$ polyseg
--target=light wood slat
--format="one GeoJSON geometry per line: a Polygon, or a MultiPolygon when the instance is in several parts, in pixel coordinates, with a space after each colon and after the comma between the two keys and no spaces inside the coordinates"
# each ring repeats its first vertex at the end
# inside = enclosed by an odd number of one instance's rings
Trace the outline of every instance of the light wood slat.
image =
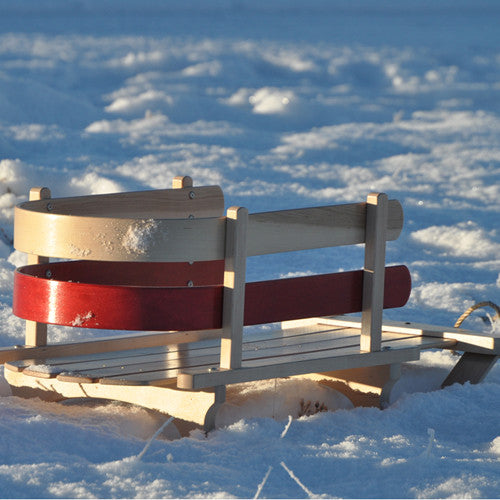
{"type": "Polygon", "coordinates": [[[52,214],[24,210],[16,206],[14,240],[15,248],[26,253],[73,259],[84,259],[108,261],[165,262],[176,262],[218,260],[223,258],[224,250],[225,218],[189,219],[113,218],[52,214]]]}
{"type": "MultiPolygon", "coordinates": [[[[64,366],[71,363],[85,363],[93,361],[111,361],[117,359],[127,361],[145,355],[181,351],[189,349],[194,352],[218,345],[218,337],[184,343],[169,345],[159,344],[149,347],[118,351],[111,351],[81,354],[72,356],[34,359],[23,359],[6,363],[6,367],[11,370],[20,371],[28,366],[39,364],[64,366]]],[[[244,347],[250,349],[264,341],[287,342],[300,342],[305,334],[321,335],[341,330],[351,333],[351,329],[339,328],[334,328],[326,326],[320,326],[315,324],[284,330],[278,329],[253,331],[247,334],[244,347]]]]}
{"type": "MultiPolygon", "coordinates": [[[[129,374],[180,366],[204,364],[216,363],[220,352],[219,346],[204,347],[199,349],[191,349],[184,345],[179,349],[175,349],[171,351],[148,352],[140,356],[117,357],[109,360],[100,360],[86,359],[81,361],[65,363],[65,358],[51,363],[46,360],[39,360],[39,370],[36,365],[27,365],[23,367],[36,376],[40,373],[45,375],[49,378],[63,372],[69,372],[76,375],[80,372],[84,377],[99,378],[116,374],[129,374]],[[51,370],[46,370],[49,365],[51,370]]],[[[243,355],[245,359],[258,355],[268,356],[284,352],[288,349],[300,349],[300,346],[315,346],[310,348],[322,348],[320,343],[335,342],[339,345],[356,345],[356,336],[347,336],[332,338],[332,331],[318,333],[297,335],[292,337],[274,337],[257,341],[248,342],[243,345],[243,355]]]]}
{"type": "Polygon", "coordinates": [[[187,185],[183,187],[168,189],[69,197],[53,198],[49,201],[38,201],[26,202],[19,205],[19,211],[37,212],[43,214],[53,214],[77,216],[118,217],[137,219],[148,218],[161,218],[184,219],[191,215],[202,218],[223,216],[224,207],[224,197],[220,186],[209,186],[195,187],[187,185]]]}
{"type": "MultiPolygon", "coordinates": [[[[263,360],[264,365],[272,363],[280,363],[290,357],[309,353],[312,358],[316,356],[321,358],[325,356],[324,352],[328,352],[334,357],[342,354],[343,350],[352,348],[359,352],[359,330],[354,338],[346,338],[342,340],[317,342],[315,346],[304,343],[298,349],[292,346],[288,349],[261,350],[257,352],[245,351],[243,357],[245,367],[250,362],[257,360],[263,360]]],[[[162,384],[161,380],[174,377],[186,369],[172,368],[150,365],[149,367],[142,366],[144,372],[126,375],[115,375],[115,382],[122,381],[145,382],[157,384],[162,384]]],[[[444,341],[440,339],[424,339],[417,337],[395,335],[385,339],[383,347],[390,348],[403,345],[412,347],[416,345],[420,348],[451,347],[454,341],[444,341]]],[[[191,369],[205,367],[206,370],[219,368],[216,356],[204,356],[197,358],[191,358],[191,369]]],[[[108,377],[101,383],[112,383],[114,377],[108,377]]]]}
{"type": "Polygon", "coordinates": [[[137,348],[160,346],[167,344],[178,344],[190,342],[194,342],[221,337],[221,329],[215,329],[213,330],[203,330],[180,332],[148,333],[138,334],[131,336],[123,335],[85,341],[62,344],[55,344],[37,347],[0,348],[0,362],[5,363],[11,361],[27,359],[37,360],[47,358],[99,353],[117,351],[122,351],[137,348]]]}
{"type": "MultiPolygon", "coordinates": [[[[104,377],[115,377],[137,381],[152,378],[148,375],[142,376],[143,373],[163,370],[170,371],[169,376],[173,376],[183,367],[217,365],[219,347],[206,347],[196,350],[189,350],[186,345],[181,348],[168,352],[155,353],[150,351],[142,350],[143,355],[103,360],[110,365],[105,367],[101,366],[102,360],[86,360],[74,363],[65,363],[65,359],[60,360],[60,364],[52,364],[40,359],[41,367],[38,369],[28,365],[27,374],[44,378],[51,378],[62,372],[70,372],[71,376],[64,376],[63,380],[75,380],[79,378],[84,378],[89,382],[104,377]],[[50,364],[50,370],[45,366],[50,364]]],[[[318,352],[357,346],[359,342],[359,330],[347,329],[342,331],[329,331],[318,333],[304,333],[288,337],[278,337],[245,343],[243,347],[243,359],[275,359],[306,352],[318,352]]],[[[417,337],[420,346],[425,348],[449,346],[455,342],[432,338],[424,339],[417,337]]],[[[395,341],[407,341],[412,336],[397,334],[387,334],[384,340],[384,345],[389,346],[395,341]]]]}
{"type": "Polygon", "coordinates": [[[342,350],[336,350],[334,355],[329,351],[300,354],[295,355],[286,361],[282,360],[259,359],[245,362],[242,368],[234,370],[222,370],[201,372],[187,370],[178,375],[178,387],[184,389],[200,389],[206,387],[238,383],[317,372],[333,371],[345,369],[418,360],[420,351],[419,346],[401,347],[394,347],[387,351],[366,352],[361,353],[358,347],[349,347],[342,350]]]}
{"type": "MultiPolygon", "coordinates": [[[[219,348],[209,348],[193,355],[189,350],[181,353],[173,353],[172,357],[167,356],[152,356],[144,357],[142,362],[117,364],[113,366],[92,368],[84,366],[76,369],[86,376],[94,376],[100,378],[111,376],[118,376],[122,373],[128,375],[150,371],[164,370],[218,363],[219,348]]],[[[299,344],[276,346],[264,346],[243,351],[242,359],[246,360],[258,358],[283,356],[305,352],[319,352],[323,350],[340,348],[349,345],[357,345],[356,337],[341,339],[329,339],[309,341],[299,344]]],[[[64,370],[72,371],[70,366],[66,366],[64,370]]]]}
{"type": "MultiPolygon", "coordinates": [[[[339,205],[287,210],[249,214],[247,256],[253,256],[266,254],[363,243],[365,238],[366,203],[339,205]]],[[[389,200],[389,208],[387,230],[387,240],[394,240],[398,238],[403,226],[403,211],[400,203],[396,200],[389,200]]]]}
{"type": "MultiPolygon", "coordinates": [[[[464,351],[488,354],[500,354],[500,335],[489,332],[480,332],[458,328],[410,322],[401,322],[385,320],[382,328],[383,332],[404,333],[423,336],[439,338],[456,341],[455,349],[464,351]]],[[[339,316],[328,318],[310,318],[311,324],[319,322],[326,325],[352,327],[359,328],[360,323],[359,319],[353,318],[346,316],[339,316]]]]}
{"type": "MultiPolygon", "coordinates": [[[[109,261],[174,262],[216,260],[224,259],[225,217],[188,220],[144,217],[111,217],[49,213],[40,204],[35,211],[31,204],[46,203],[42,201],[22,204],[15,209],[14,245],[17,249],[26,253],[72,259],[85,259],[109,261]]],[[[364,243],[366,203],[333,206],[252,214],[249,217],[247,256],[333,246],[364,243]]],[[[395,200],[390,200],[387,239],[396,239],[400,234],[403,219],[401,205],[395,200]]],[[[183,192],[185,189],[174,189],[173,192],[183,192]]]]}

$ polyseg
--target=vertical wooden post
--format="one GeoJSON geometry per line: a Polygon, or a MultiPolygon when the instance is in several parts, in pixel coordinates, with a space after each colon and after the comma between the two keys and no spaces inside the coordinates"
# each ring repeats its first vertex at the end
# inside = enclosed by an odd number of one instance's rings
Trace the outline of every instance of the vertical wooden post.
{"type": "Polygon", "coordinates": [[[227,212],[226,225],[226,237],[224,283],[223,308],[220,368],[227,369],[241,368],[245,293],[246,263],[246,233],[248,221],[248,209],[241,207],[230,207],[227,212]]]}
{"type": "Polygon", "coordinates": [[[190,187],[193,187],[193,181],[191,177],[189,176],[177,176],[173,178],[172,184],[172,188],[174,189],[178,189],[190,187]]]}
{"type": "MultiPolygon", "coordinates": [[[[39,323],[34,321],[26,320],[25,344],[28,346],[43,346],[47,344],[47,325],[44,323],[39,323]]],[[[33,201],[51,198],[51,194],[50,189],[43,187],[35,187],[30,190],[29,196],[29,200],[33,201]]],[[[29,254],[28,257],[28,265],[41,264],[49,262],[49,258],[41,256],[29,254]]]]}
{"type": "Polygon", "coordinates": [[[360,350],[372,352],[381,350],[381,334],[384,294],[385,270],[385,255],[388,209],[388,196],[383,193],[370,193],[367,198],[365,249],[365,260],[363,282],[362,317],[360,350]]]}

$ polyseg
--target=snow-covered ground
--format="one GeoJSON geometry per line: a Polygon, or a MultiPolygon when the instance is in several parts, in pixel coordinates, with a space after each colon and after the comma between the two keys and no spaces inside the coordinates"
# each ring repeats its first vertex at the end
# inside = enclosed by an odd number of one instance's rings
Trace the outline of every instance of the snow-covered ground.
{"type": "MultiPolygon", "coordinates": [[[[413,292],[407,307],[389,312],[386,317],[451,325],[466,308],[482,299],[500,303],[500,3],[496,0],[213,0],[156,1],[147,0],[0,0],[0,346],[23,343],[23,322],[11,315],[13,269],[25,258],[12,249],[13,205],[24,200],[31,185],[48,185],[57,196],[169,187],[173,175],[191,175],[197,184],[221,184],[228,206],[238,204],[255,211],[363,200],[368,192],[379,189],[402,201],[406,216],[403,236],[388,246],[388,263],[406,263],[412,272],[413,292]]],[[[500,497],[500,366],[494,367],[483,384],[436,389],[456,359],[450,353],[430,352],[418,363],[406,366],[389,409],[343,409],[288,421],[286,416],[297,411],[299,395],[316,395],[310,385],[280,381],[261,391],[252,387],[253,410],[206,438],[200,432],[179,440],[156,439],[139,459],[138,455],[166,418],[113,403],[92,408],[12,398],[0,380],[0,497],[252,497],[258,492],[261,497],[500,497]],[[271,405],[278,419],[254,417],[256,407],[263,416],[271,405]]],[[[361,267],[362,249],[346,252],[342,248],[249,259],[249,280],[361,267]]],[[[89,332],[54,327],[49,331],[53,342],[81,337],[89,332]]],[[[488,330],[484,311],[463,325],[488,330]]]]}

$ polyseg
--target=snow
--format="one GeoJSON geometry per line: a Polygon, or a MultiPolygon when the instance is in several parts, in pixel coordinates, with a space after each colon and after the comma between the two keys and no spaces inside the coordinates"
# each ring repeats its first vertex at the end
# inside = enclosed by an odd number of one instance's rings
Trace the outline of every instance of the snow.
{"type": "MultiPolygon", "coordinates": [[[[497,0],[351,0],[231,0],[164,2],[149,0],[0,0],[0,346],[23,344],[23,321],[11,315],[13,270],[25,260],[12,246],[14,205],[27,199],[30,186],[47,185],[56,197],[168,187],[174,175],[191,175],[196,185],[220,184],[228,205],[242,205],[256,211],[362,200],[371,190],[383,190],[404,205],[405,227],[400,238],[388,246],[387,262],[408,264],[414,287],[407,307],[387,312],[387,318],[451,325],[468,306],[485,299],[500,304],[500,240],[498,217],[500,206],[500,62],[497,0]]],[[[406,364],[388,409],[353,408],[337,394],[308,384],[285,381],[241,388],[246,399],[240,408],[226,408],[222,427],[206,438],[200,431],[180,440],[171,424],[150,442],[167,417],[117,403],[59,404],[14,398],[0,376],[0,496],[5,498],[130,497],[268,497],[431,498],[498,497],[500,493],[500,366],[495,366],[482,384],[437,388],[457,359],[451,352],[426,352],[418,363],[406,364]],[[297,418],[300,399],[325,402],[331,411],[297,418]]],[[[340,248],[249,259],[247,279],[254,280],[360,268],[364,259],[361,248],[340,248]]],[[[123,243],[135,253],[143,251],[154,228],[146,221],[126,234],[123,243]]],[[[98,336],[103,332],[53,326],[48,333],[54,342],[98,336]]],[[[484,308],[465,321],[464,328],[491,329],[484,308]]]]}
{"type": "Polygon", "coordinates": [[[146,220],[139,220],[130,225],[122,239],[121,244],[128,253],[138,255],[146,253],[155,240],[155,236],[159,230],[159,223],[152,219],[146,220]]]}

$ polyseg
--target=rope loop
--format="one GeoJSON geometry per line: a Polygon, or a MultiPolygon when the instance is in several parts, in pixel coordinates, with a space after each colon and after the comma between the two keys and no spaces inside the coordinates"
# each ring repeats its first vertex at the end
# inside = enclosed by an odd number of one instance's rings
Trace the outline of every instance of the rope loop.
{"type": "Polygon", "coordinates": [[[454,326],[455,328],[459,328],[465,319],[474,311],[480,308],[486,307],[490,307],[494,310],[496,314],[491,320],[492,323],[500,318],[500,307],[494,303],[490,301],[482,301],[468,308],[457,320],[454,326]]]}

